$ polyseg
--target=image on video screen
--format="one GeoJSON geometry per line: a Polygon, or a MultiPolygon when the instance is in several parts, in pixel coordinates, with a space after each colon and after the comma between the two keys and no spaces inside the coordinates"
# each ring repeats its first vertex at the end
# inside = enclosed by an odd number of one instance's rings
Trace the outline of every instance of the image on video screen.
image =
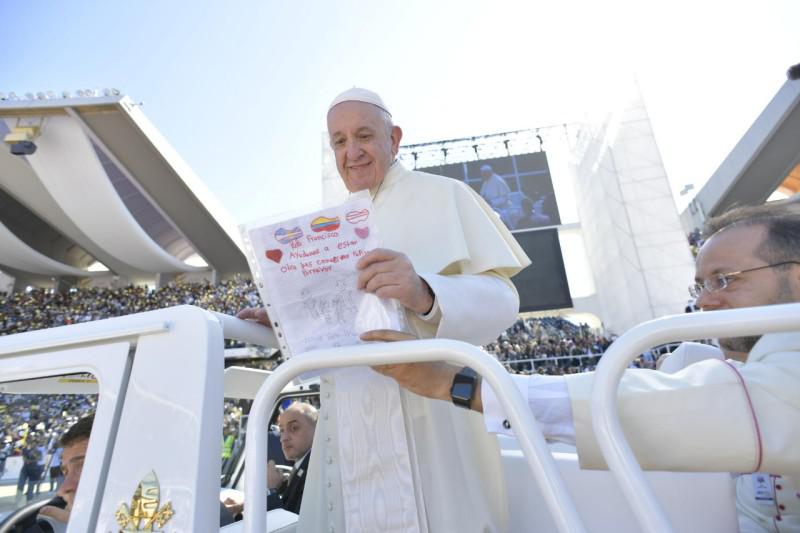
{"type": "Polygon", "coordinates": [[[533,153],[434,166],[424,168],[418,167],[417,170],[445,176],[464,181],[483,197],[510,230],[523,230],[533,228],[560,225],[560,219],[547,159],[546,151],[533,153]]]}

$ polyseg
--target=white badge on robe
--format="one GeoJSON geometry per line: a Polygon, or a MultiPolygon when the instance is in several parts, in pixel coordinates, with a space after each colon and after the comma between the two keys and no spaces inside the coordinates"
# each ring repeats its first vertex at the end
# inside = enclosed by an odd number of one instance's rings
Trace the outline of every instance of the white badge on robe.
{"type": "Polygon", "coordinates": [[[774,502],[774,493],[772,483],[772,479],[769,474],[756,472],[750,475],[753,483],[753,489],[754,497],[757,502],[771,503],[774,502]]]}

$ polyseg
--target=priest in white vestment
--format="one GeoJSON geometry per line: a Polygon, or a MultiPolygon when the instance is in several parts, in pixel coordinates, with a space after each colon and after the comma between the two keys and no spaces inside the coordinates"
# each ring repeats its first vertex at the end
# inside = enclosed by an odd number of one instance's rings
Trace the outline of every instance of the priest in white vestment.
{"type": "MultiPolygon", "coordinates": [[[[364,367],[331,371],[322,376],[320,413],[298,525],[299,532],[501,532],[507,530],[507,501],[498,445],[494,436],[486,433],[480,415],[449,403],[430,400],[401,390],[395,381],[364,367]]],[[[479,345],[489,343],[516,320],[520,300],[510,278],[529,263],[528,258],[491,208],[472,189],[460,181],[406,169],[395,160],[402,134],[379,95],[363,89],[351,89],[336,97],[328,110],[328,130],[340,174],[349,192],[370,190],[375,220],[384,248],[372,251],[359,261],[359,289],[398,301],[405,309],[407,321],[414,335],[421,338],[452,338],[479,345]]],[[[260,318],[246,313],[241,317],[260,318]]]]}
{"type": "MultiPolygon", "coordinates": [[[[743,474],[736,477],[736,501],[740,533],[776,533],[800,529],[800,477],[762,472],[757,472],[750,474],[743,474]]],[[[673,374],[695,363],[707,360],[725,360],[727,352],[715,346],[690,342],[684,342],[673,352],[667,355],[658,369],[662,372],[673,374]]],[[[729,360],[730,365],[737,365],[736,360],[729,360]]],[[[763,350],[762,342],[758,349],[763,350]]]]}

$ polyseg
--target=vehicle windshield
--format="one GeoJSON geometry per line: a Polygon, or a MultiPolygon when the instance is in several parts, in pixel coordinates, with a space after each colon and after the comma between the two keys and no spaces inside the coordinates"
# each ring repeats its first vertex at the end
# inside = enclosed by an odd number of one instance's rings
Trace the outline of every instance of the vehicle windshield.
{"type": "MultiPolygon", "coordinates": [[[[221,487],[243,490],[243,479],[244,455],[250,409],[252,405],[252,400],[240,400],[226,399],[223,429],[221,487]]],[[[274,461],[276,465],[283,465],[289,468],[293,463],[285,458],[280,445],[280,433],[277,420],[281,412],[293,402],[298,401],[309,403],[319,410],[320,403],[318,390],[312,390],[282,394],[274,408],[270,420],[270,430],[274,437],[270,437],[268,448],[268,460],[274,461]]]]}
{"type": "MultiPolygon", "coordinates": [[[[18,385],[32,382],[1,383],[0,402],[0,521],[13,512],[35,502],[53,499],[64,480],[61,461],[63,449],[60,440],[66,431],[82,417],[95,411],[98,398],[96,394],[39,394],[8,392],[18,385]]],[[[67,376],[58,376],[46,379],[68,385],[78,380],[82,382],[94,382],[94,377],[89,374],[74,374],[67,376]]]]}

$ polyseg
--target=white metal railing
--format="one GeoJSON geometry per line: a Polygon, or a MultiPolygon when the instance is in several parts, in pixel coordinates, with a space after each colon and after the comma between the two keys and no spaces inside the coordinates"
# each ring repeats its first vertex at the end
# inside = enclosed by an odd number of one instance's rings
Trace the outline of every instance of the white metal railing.
{"type": "Polygon", "coordinates": [[[237,340],[252,344],[273,348],[279,348],[279,345],[272,329],[268,328],[249,320],[242,320],[230,315],[216,312],[212,312],[222,325],[224,338],[237,340]]]}
{"type": "MultiPolygon", "coordinates": [[[[496,359],[474,346],[458,341],[437,339],[361,345],[312,351],[296,356],[279,366],[260,388],[251,409],[245,453],[245,502],[264,502],[267,498],[267,430],[272,408],[283,387],[299,374],[324,368],[439,361],[444,360],[471,367],[490,384],[507,414],[533,476],[542,492],[555,523],[561,532],[584,532],[585,528],[555,464],[538,424],[508,373],[496,359]]],[[[244,529],[245,533],[261,533],[266,530],[266,512],[245,512],[244,529]]]]}
{"type": "Polygon", "coordinates": [[[622,335],[606,350],[597,367],[591,397],[591,409],[593,429],[604,457],[644,531],[649,532],[671,532],[672,528],[660,504],[656,498],[623,434],[616,407],[617,392],[621,378],[629,363],[643,351],[653,346],[672,341],[714,337],[736,337],[788,331],[800,329],[800,303],[677,315],[650,321],[637,326],[622,335]]]}
{"type": "Polygon", "coordinates": [[[137,339],[143,336],[163,333],[169,331],[169,322],[162,320],[155,320],[145,323],[131,324],[118,318],[108,319],[112,325],[106,322],[104,327],[97,327],[95,322],[90,322],[20,333],[12,335],[3,336],[0,345],[0,356],[15,355],[38,351],[54,350],[71,346],[96,342],[110,342],[114,340],[126,338],[137,339]]]}

